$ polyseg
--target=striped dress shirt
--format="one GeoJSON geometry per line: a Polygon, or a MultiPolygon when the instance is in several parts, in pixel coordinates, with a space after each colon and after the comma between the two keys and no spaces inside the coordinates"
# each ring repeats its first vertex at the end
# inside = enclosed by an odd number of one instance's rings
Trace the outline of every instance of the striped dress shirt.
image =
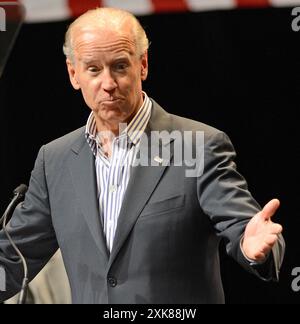
{"type": "Polygon", "coordinates": [[[151,114],[152,103],[146,93],[143,93],[144,97],[144,101],[142,106],[129,124],[118,136],[114,137],[112,144],[112,153],[110,159],[105,155],[101,146],[101,140],[96,125],[96,121],[93,112],[89,116],[86,127],[86,139],[95,157],[95,163],[97,182],[98,195],[100,215],[102,219],[103,229],[106,240],[108,251],[111,252],[118,221],[118,219],[124,196],[130,177],[130,168],[133,163],[137,153],[141,137],[149,121],[151,114]]]}

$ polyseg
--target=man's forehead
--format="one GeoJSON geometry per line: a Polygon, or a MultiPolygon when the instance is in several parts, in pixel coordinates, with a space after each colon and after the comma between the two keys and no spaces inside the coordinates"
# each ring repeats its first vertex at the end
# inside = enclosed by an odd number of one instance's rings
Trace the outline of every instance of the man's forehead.
{"type": "MultiPolygon", "coordinates": [[[[81,53],[83,54],[78,53],[77,57],[79,61],[87,65],[94,63],[98,63],[98,62],[103,60],[103,57],[96,52],[92,53],[81,53]]],[[[133,54],[127,51],[121,51],[114,53],[106,58],[106,60],[113,61],[125,60],[129,60],[130,58],[133,54]]]]}
{"type": "Polygon", "coordinates": [[[97,53],[110,52],[116,53],[122,51],[126,52],[133,55],[136,49],[136,45],[134,40],[132,36],[127,34],[127,33],[111,31],[106,32],[101,30],[93,29],[95,30],[87,29],[79,30],[74,33],[73,40],[73,48],[75,52],[93,52],[97,53]]]}
{"type": "Polygon", "coordinates": [[[115,46],[107,47],[102,48],[101,46],[92,46],[94,47],[87,46],[79,47],[74,49],[74,53],[78,60],[84,63],[90,63],[101,60],[106,60],[113,61],[121,59],[129,59],[135,55],[135,51],[131,47],[122,45],[118,44],[120,45],[115,46]]]}

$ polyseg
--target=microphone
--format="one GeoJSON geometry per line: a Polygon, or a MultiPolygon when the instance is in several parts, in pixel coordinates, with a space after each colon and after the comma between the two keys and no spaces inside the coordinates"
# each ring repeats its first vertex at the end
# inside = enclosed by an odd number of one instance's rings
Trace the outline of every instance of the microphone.
{"type": "Polygon", "coordinates": [[[25,184],[22,184],[16,188],[13,192],[15,194],[17,194],[24,197],[25,193],[27,192],[28,188],[25,184]]]}
{"type": "Polygon", "coordinates": [[[13,248],[21,259],[24,271],[24,276],[22,281],[22,285],[20,293],[18,300],[18,304],[24,304],[26,299],[26,294],[28,282],[28,272],[26,260],[12,239],[6,228],[6,224],[8,220],[8,219],[12,214],[18,203],[22,201],[28,188],[26,185],[22,184],[16,188],[13,192],[14,196],[12,200],[8,206],[0,220],[0,226],[3,222],[3,228],[2,226],[3,231],[7,237],[13,248]]]}
{"type": "Polygon", "coordinates": [[[0,227],[3,223],[4,219],[5,215],[6,215],[7,222],[8,221],[14,210],[20,201],[23,199],[28,188],[26,185],[22,184],[16,188],[13,192],[14,193],[14,197],[11,202],[8,206],[2,217],[0,219],[0,227]]]}

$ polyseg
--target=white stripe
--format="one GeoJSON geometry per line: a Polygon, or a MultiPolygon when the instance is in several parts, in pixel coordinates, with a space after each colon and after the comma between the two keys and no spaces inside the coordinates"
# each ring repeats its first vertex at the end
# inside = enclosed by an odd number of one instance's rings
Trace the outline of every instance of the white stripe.
{"type": "MultiPolygon", "coordinates": [[[[104,218],[104,228],[103,228],[106,239],[108,250],[112,251],[113,242],[117,226],[118,218],[120,211],[126,188],[128,184],[130,176],[130,164],[125,160],[127,157],[127,149],[124,145],[124,143],[114,139],[113,146],[113,154],[111,158],[110,165],[107,167],[103,162],[103,158],[96,159],[97,176],[100,177],[101,188],[99,188],[101,192],[100,202],[101,210],[101,214],[104,218]],[[116,188],[114,192],[110,190],[112,187],[116,188]],[[124,170],[121,168],[123,163],[125,166],[124,170]]],[[[134,148],[129,153],[130,156],[135,155],[134,148]]],[[[133,159],[129,156],[129,160],[133,159]]]]}
{"type": "Polygon", "coordinates": [[[66,0],[47,0],[49,1],[41,0],[22,0],[21,2],[25,5],[26,11],[26,22],[33,23],[55,21],[64,20],[70,18],[71,13],[66,0]]]}
{"type": "Polygon", "coordinates": [[[112,7],[123,9],[128,11],[136,15],[147,15],[153,13],[153,8],[152,1],[150,0],[127,0],[129,1],[123,0],[103,0],[103,6],[112,7]]]}
{"type": "Polygon", "coordinates": [[[270,4],[271,5],[275,7],[291,7],[300,5],[300,0],[269,0],[270,4]]]}
{"type": "Polygon", "coordinates": [[[234,0],[186,0],[187,5],[190,11],[198,11],[214,9],[228,9],[235,8],[236,6],[236,1],[234,0]]]}

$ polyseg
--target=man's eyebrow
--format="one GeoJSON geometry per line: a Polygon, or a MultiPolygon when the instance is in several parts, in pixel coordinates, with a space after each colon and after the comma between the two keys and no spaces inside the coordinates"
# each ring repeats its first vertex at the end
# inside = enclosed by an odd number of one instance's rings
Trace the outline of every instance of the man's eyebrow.
{"type": "Polygon", "coordinates": [[[90,64],[95,63],[98,61],[95,59],[80,59],[80,61],[87,65],[90,64]]]}
{"type": "Polygon", "coordinates": [[[111,61],[115,62],[120,61],[126,61],[124,60],[129,61],[129,58],[126,56],[120,56],[115,58],[111,61]]]}
{"type": "MultiPolygon", "coordinates": [[[[85,58],[80,58],[80,61],[86,65],[99,63],[100,62],[96,59],[90,58],[91,59],[85,58]]],[[[129,61],[129,57],[126,55],[121,55],[123,56],[119,56],[115,58],[111,59],[111,62],[125,61],[129,61]]]]}

